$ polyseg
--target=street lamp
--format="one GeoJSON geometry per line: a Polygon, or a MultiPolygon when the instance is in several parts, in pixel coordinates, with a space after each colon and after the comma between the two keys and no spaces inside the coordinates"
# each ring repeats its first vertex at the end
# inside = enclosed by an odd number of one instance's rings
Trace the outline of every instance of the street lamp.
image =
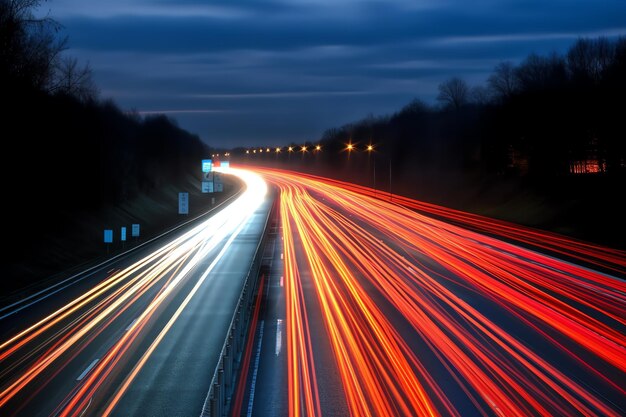
{"type": "Polygon", "coordinates": [[[303,152],[303,153],[307,151],[307,147],[304,145],[302,146],[301,147],[301,152],[303,152]]]}
{"type": "Polygon", "coordinates": [[[280,153],[281,152],[281,148],[279,147],[278,147],[275,149],[276,153],[280,153]]]}
{"type": "Polygon", "coordinates": [[[318,144],[315,148],[316,151],[320,151],[321,150],[321,146],[319,145],[318,144]]]}
{"type": "Polygon", "coordinates": [[[293,152],[293,147],[291,146],[289,146],[288,149],[289,152],[293,152]]]}

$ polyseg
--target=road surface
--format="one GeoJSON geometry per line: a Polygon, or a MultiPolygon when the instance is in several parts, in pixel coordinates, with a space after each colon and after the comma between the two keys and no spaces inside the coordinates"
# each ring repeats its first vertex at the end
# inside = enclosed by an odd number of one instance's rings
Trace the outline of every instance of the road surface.
{"type": "Polygon", "coordinates": [[[37,298],[2,311],[0,322],[0,416],[83,416],[87,415],[144,416],[196,416],[200,414],[238,298],[266,221],[270,204],[265,183],[255,174],[233,170],[246,184],[246,190],[228,205],[210,217],[140,249],[113,263],[105,270],[86,274],[87,278],[37,302],[37,298]]]}
{"type": "Polygon", "coordinates": [[[249,365],[240,381],[233,414],[239,416],[411,416],[422,415],[467,416],[591,415],[626,416],[626,253],[594,246],[549,234],[394,196],[392,202],[378,191],[311,176],[269,169],[256,169],[280,191],[281,228],[259,309],[253,344],[246,350],[249,365]]]}

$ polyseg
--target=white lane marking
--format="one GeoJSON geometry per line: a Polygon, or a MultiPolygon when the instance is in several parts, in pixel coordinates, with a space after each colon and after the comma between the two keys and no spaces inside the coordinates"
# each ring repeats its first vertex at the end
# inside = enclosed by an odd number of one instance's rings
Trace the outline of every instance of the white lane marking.
{"type": "Polygon", "coordinates": [[[9,305],[0,308],[0,312],[10,309],[16,306],[41,295],[59,286],[64,285],[54,291],[44,295],[27,304],[0,316],[0,320],[7,318],[33,305],[42,301],[63,290],[80,282],[104,269],[105,265],[109,264],[144,247],[157,240],[175,231],[180,229],[197,220],[212,213],[218,208],[226,204],[240,194],[238,193],[230,197],[226,200],[210,210],[194,218],[176,226],[168,230],[133,248],[112,257],[83,271],[73,275],[61,281],[28,296],[9,305]]]}
{"type": "Polygon", "coordinates": [[[132,327],[137,321],[137,318],[135,318],[129,325],[125,330],[125,331],[129,331],[132,327]]]}
{"type": "Polygon", "coordinates": [[[90,365],[84,370],[76,380],[77,381],[79,381],[83,379],[96,364],[99,360],[99,358],[96,358],[96,359],[92,361],[90,365]]]}
{"type": "Polygon", "coordinates": [[[282,326],[283,320],[281,319],[277,319],[276,328],[276,337],[275,356],[279,356],[282,346],[282,326]]]}
{"type": "Polygon", "coordinates": [[[255,394],[256,382],[258,371],[263,336],[264,328],[264,320],[261,320],[260,323],[258,342],[253,373],[251,383],[249,400],[247,410],[247,417],[251,417],[252,416],[254,396],[255,394]]]}
{"type": "Polygon", "coordinates": [[[80,415],[80,417],[82,417],[90,406],[92,402],[93,398],[94,397],[91,397],[88,404],[87,405],[83,411],[80,415]]]}

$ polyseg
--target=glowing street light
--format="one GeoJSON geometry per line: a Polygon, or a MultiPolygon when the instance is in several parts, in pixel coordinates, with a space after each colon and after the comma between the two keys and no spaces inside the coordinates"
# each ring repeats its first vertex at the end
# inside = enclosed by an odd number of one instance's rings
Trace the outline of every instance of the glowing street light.
{"type": "Polygon", "coordinates": [[[321,146],[319,145],[318,144],[315,148],[316,151],[320,151],[321,150],[321,146]]]}
{"type": "Polygon", "coordinates": [[[246,154],[249,154],[250,153],[249,150],[246,150],[246,154]]]}
{"type": "Polygon", "coordinates": [[[281,148],[279,147],[278,147],[275,149],[276,153],[280,153],[281,152],[281,148]]]}
{"type": "Polygon", "coordinates": [[[289,152],[293,152],[293,147],[291,146],[289,146],[288,149],[289,152]]]}
{"type": "Polygon", "coordinates": [[[373,145],[372,146],[371,144],[367,146],[367,151],[369,152],[373,151],[374,148],[373,145]]]}
{"type": "Polygon", "coordinates": [[[307,147],[304,145],[302,146],[301,147],[301,152],[305,152],[307,151],[307,147]]]}
{"type": "Polygon", "coordinates": [[[349,152],[353,151],[355,148],[353,144],[352,143],[348,143],[350,144],[347,144],[346,150],[349,152]]]}
{"type": "Polygon", "coordinates": [[[267,147],[266,152],[270,152],[270,148],[268,148],[267,147]]]}

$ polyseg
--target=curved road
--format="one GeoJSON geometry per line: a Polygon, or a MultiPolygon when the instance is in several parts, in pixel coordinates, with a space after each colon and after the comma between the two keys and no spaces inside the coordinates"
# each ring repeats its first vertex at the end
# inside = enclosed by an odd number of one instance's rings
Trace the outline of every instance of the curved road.
{"type": "Polygon", "coordinates": [[[28,301],[26,308],[3,311],[0,328],[0,416],[78,416],[89,415],[150,416],[199,415],[237,302],[266,220],[270,204],[265,183],[255,174],[233,170],[245,183],[247,189],[229,204],[211,216],[114,262],[106,270],[91,272],[85,279],[39,302],[28,301]]]}
{"type": "Polygon", "coordinates": [[[250,365],[244,382],[245,392],[234,409],[237,416],[414,416],[419,415],[470,416],[589,415],[626,416],[626,281],[613,275],[625,276],[626,253],[398,197],[389,202],[374,190],[317,177],[290,172],[258,168],[260,173],[280,190],[282,240],[278,242],[253,344],[248,352],[250,365]],[[584,263],[584,267],[530,249],[535,248],[584,263]]]}

